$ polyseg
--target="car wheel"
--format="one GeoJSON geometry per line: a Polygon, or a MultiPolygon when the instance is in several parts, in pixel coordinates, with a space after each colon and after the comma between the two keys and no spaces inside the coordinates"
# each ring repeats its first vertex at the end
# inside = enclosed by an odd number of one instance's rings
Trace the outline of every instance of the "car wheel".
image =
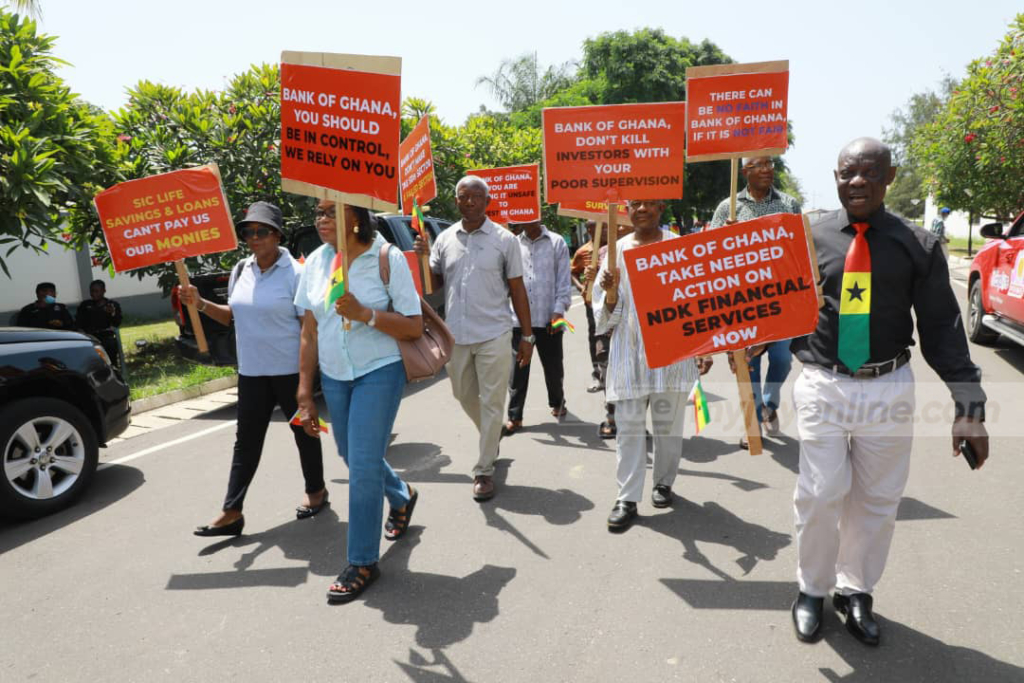
{"type": "Polygon", "coordinates": [[[81,411],[64,401],[48,398],[33,398],[16,401],[0,409],[0,442],[3,474],[0,478],[0,511],[18,518],[33,518],[52,513],[72,503],[88,485],[96,469],[98,460],[98,445],[94,430],[81,411]]]}
{"type": "Polygon", "coordinates": [[[998,338],[998,334],[983,325],[982,320],[985,313],[982,301],[981,281],[979,277],[972,283],[969,294],[968,311],[968,337],[972,342],[980,344],[991,344],[998,338]]]}

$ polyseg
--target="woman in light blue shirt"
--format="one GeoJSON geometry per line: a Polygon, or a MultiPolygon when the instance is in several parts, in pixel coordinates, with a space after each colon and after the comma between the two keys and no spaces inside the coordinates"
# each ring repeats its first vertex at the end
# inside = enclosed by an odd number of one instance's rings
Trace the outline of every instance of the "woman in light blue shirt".
{"type": "Polygon", "coordinates": [[[391,505],[384,536],[395,541],[407,531],[419,493],[399,478],[384,458],[406,380],[405,370],[396,340],[414,340],[423,334],[421,303],[405,256],[378,234],[367,209],[344,205],[349,267],[344,274],[345,294],[330,308],[325,301],[337,244],[335,203],[320,200],[316,213],[316,227],[324,244],[307,258],[294,303],[304,310],[300,350],[300,378],[297,400],[304,427],[309,434],[318,435],[319,417],[313,397],[313,379],[319,366],[322,388],[339,452],[349,468],[349,522],[347,540],[348,565],[328,590],[328,602],[350,602],[379,577],[378,561],[384,496],[391,505]],[[385,286],[380,276],[379,259],[381,248],[389,248],[390,284],[385,286]],[[344,320],[350,321],[351,329],[345,330],[344,320]]]}

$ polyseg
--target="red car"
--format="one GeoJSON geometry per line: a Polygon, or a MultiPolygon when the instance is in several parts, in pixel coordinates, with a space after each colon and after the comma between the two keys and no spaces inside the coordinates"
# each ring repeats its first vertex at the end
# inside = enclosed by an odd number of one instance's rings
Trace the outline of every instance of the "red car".
{"type": "Polygon", "coordinates": [[[969,276],[969,306],[968,335],[971,341],[980,344],[992,343],[1002,334],[1020,345],[1024,345],[1024,212],[1021,212],[1005,234],[1001,223],[987,224],[981,228],[980,235],[990,240],[977,254],[973,260],[969,276]]]}

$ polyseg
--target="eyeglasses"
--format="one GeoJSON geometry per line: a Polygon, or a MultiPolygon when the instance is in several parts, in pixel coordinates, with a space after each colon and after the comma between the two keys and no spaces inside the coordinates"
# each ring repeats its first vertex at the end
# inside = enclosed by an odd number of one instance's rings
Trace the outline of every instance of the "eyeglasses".
{"type": "Polygon", "coordinates": [[[261,226],[256,228],[248,227],[244,227],[240,232],[242,238],[246,240],[254,237],[265,238],[272,232],[277,232],[266,226],[261,226]]]}
{"type": "Polygon", "coordinates": [[[332,219],[332,220],[336,218],[336,207],[331,206],[327,209],[316,209],[314,213],[315,220],[326,219],[332,219]]]}

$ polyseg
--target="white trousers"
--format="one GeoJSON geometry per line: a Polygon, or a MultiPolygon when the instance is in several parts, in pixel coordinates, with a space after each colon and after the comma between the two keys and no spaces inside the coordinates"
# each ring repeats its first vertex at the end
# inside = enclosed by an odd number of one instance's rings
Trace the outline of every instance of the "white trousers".
{"type": "Polygon", "coordinates": [[[653,479],[654,485],[666,485],[671,487],[677,474],[683,446],[683,429],[687,399],[691,387],[685,387],[685,391],[656,393],[640,398],[615,401],[615,417],[617,428],[617,480],[619,488],[618,500],[638,502],[642,499],[646,468],[646,415],[650,407],[654,442],[654,456],[653,479]]]}
{"type": "Polygon", "coordinates": [[[834,586],[842,594],[870,593],[883,573],[893,534],[897,509],[908,478],[915,402],[913,374],[909,365],[875,379],[854,379],[817,366],[805,365],[795,384],[794,395],[800,444],[799,474],[794,497],[798,554],[798,581],[802,593],[824,598],[834,586]]]}

